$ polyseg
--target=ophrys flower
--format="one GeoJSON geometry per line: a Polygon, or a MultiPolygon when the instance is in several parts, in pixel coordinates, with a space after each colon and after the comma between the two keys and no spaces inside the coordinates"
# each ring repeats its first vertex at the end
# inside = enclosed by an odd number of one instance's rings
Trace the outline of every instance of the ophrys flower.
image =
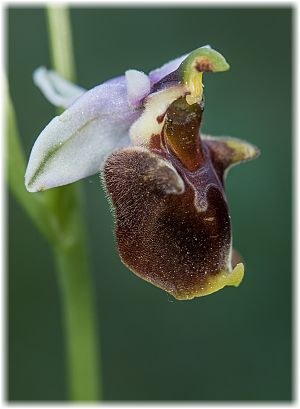
{"type": "Polygon", "coordinates": [[[189,299],[214,292],[227,285],[239,285],[244,273],[243,263],[232,266],[232,240],[230,218],[224,188],[224,174],[231,165],[256,157],[258,151],[254,146],[235,138],[222,138],[200,135],[200,129],[204,107],[202,78],[203,72],[215,72],[228,70],[229,66],[223,56],[206,45],[147,74],[134,70],[129,70],[122,76],[102,84],[87,92],[63,80],[54,73],[41,68],[35,73],[35,81],[52,103],[67,108],[62,115],[55,117],[41,133],[32,150],[25,178],[26,187],[30,191],[38,191],[70,183],[101,171],[116,217],[116,235],[120,257],[125,265],[139,276],[168,292],[178,299],[189,299]]]}

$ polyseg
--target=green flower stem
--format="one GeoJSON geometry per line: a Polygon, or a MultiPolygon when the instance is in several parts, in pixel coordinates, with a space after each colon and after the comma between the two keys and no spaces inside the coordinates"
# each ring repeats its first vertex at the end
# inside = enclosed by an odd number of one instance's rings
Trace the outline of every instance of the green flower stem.
{"type": "MultiPolygon", "coordinates": [[[[55,259],[58,269],[58,278],[63,305],[66,353],[67,357],[67,368],[70,398],[75,401],[95,401],[100,399],[100,379],[98,370],[100,363],[97,352],[97,336],[94,297],[92,290],[87,253],[87,245],[81,207],[82,199],[80,184],[76,184],[54,189],[48,192],[47,203],[49,212],[54,215],[55,227],[57,238],[54,248],[55,259]]],[[[48,6],[47,11],[49,37],[53,68],[66,79],[74,81],[75,73],[72,48],[71,29],[68,10],[61,6],[48,6]]]]}
{"type": "Polygon", "coordinates": [[[61,74],[66,79],[70,81],[75,81],[75,68],[72,38],[72,34],[69,16],[69,10],[63,6],[47,6],[47,18],[51,52],[52,63],[55,70],[61,74]]]}
{"type": "Polygon", "coordinates": [[[69,210],[68,218],[69,222],[64,230],[63,241],[56,244],[54,251],[55,258],[58,269],[58,281],[59,281],[64,313],[63,320],[63,325],[65,330],[67,362],[68,362],[67,371],[69,383],[69,390],[70,398],[75,401],[94,401],[100,398],[99,383],[98,366],[100,362],[97,358],[97,337],[95,325],[95,314],[89,269],[86,251],[84,229],[80,222],[78,203],[75,200],[77,191],[65,191],[64,194],[69,196],[70,202],[73,203],[73,209],[69,210]]]}
{"type": "Polygon", "coordinates": [[[96,360],[96,347],[95,318],[93,314],[94,308],[91,298],[90,278],[82,271],[87,271],[87,267],[84,263],[84,254],[79,255],[82,250],[79,242],[66,251],[57,246],[55,253],[64,311],[64,319],[63,324],[65,329],[66,343],[66,352],[68,361],[67,374],[69,382],[69,395],[71,400],[76,401],[97,401],[99,398],[99,385],[97,371],[97,365],[101,364],[96,360]]]}

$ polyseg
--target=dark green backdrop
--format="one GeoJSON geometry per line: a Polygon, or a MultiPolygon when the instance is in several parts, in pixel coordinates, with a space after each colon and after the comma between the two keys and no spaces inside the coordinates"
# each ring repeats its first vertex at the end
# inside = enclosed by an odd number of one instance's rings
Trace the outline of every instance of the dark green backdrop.
{"type": "MultiPolygon", "coordinates": [[[[90,248],[101,338],[105,400],[292,400],[291,197],[291,57],[292,10],[288,8],[224,8],[148,8],[76,8],[71,11],[79,85],[88,88],[132,68],[148,71],[177,56],[205,44],[210,44],[225,55],[231,65],[231,70],[223,74],[205,76],[206,107],[203,130],[216,135],[230,135],[242,138],[259,146],[262,152],[258,160],[234,168],[227,178],[227,189],[233,222],[234,244],[244,257],[246,264],[245,278],[239,289],[227,288],[210,296],[186,302],[175,301],[162,291],[137,278],[121,264],[114,245],[112,217],[97,175],[82,181],[86,195],[86,218],[89,230],[90,248]]],[[[8,400],[63,400],[65,396],[62,332],[59,295],[49,249],[13,198],[9,196],[8,357],[8,400]]],[[[7,58],[10,86],[24,148],[27,156],[36,137],[54,114],[54,109],[33,85],[31,77],[34,69],[40,65],[49,66],[49,54],[43,9],[11,8],[7,11],[7,58]]]]}

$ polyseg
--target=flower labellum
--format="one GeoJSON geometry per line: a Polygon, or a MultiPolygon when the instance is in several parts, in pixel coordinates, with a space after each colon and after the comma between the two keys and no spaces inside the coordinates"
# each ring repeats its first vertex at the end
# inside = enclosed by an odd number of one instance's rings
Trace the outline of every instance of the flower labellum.
{"type": "Polygon", "coordinates": [[[243,278],[244,268],[242,263],[237,261],[236,253],[232,248],[232,235],[229,211],[224,189],[224,176],[229,167],[258,156],[258,148],[236,138],[204,136],[200,132],[204,107],[202,77],[204,72],[216,72],[228,70],[229,66],[222,55],[206,45],[147,74],[134,70],[128,70],[125,76],[108,81],[87,92],[66,82],[52,73],[43,72],[35,76],[37,84],[52,103],[63,101],[67,109],[62,115],[53,119],[40,135],[33,147],[25,177],[25,183],[29,191],[37,191],[69,183],[102,170],[103,181],[110,198],[116,221],[116,236],[119,253],[124,264],[138,276],[182,300],[210,294],[226,286],[238,286],[243,278]]]}

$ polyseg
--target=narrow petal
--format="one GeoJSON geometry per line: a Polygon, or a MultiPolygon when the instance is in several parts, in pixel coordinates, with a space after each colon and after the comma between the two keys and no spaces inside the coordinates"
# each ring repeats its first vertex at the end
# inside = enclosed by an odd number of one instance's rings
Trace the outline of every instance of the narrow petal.
{"type": "Polygon", "coordinates": [[[86,90],[66,80],[59,75],[54,71],[48,70],[44,67],[40,67],[34,71],[33,75],[33,79],[35,84],[40,90],[49,102],[58,107],[68,108],[77,98],[83,94],[86,90]]]}
{"type": "Polygon", "coordinates": [[[87,92],[76,100],[74,104],[61,115],[53,119],[40,134],[33,147],[30,157],[25,177],[25,183],[28,190],[33,192],[67,184],[96,173],[100,170],[104,159],[112,150],[129,144],[128,132],[129,126],[139,117],[139,112],[129,105],[127,99],[127,90],[125,78],[121,76],[119,80],[100,85],[87,92]]]}
{"type": "Polygon", "coordinates": [[[150,86],[151,88],[150,80],[147,75],[142,72],[133,69],[126,71],[125,75],[126,79],[128,96],[128,100],[131,105],[135,106],[139,106],[140,102],[150,93],[150,86]]]}
{"type": "Polygon", "coordinates": [[[229,169],[229,168],[242,162],[254,159],[260,154],[259,149],[255,146],[249,143],[244,141],[237,138],[229,137],[216,137],[205,135],[203,135],[203,141],[205,145],[209,148],[211,158],[214,165],[215,169],[219,176],[219,177],[223,182],[225,171],[229,169]]]}

